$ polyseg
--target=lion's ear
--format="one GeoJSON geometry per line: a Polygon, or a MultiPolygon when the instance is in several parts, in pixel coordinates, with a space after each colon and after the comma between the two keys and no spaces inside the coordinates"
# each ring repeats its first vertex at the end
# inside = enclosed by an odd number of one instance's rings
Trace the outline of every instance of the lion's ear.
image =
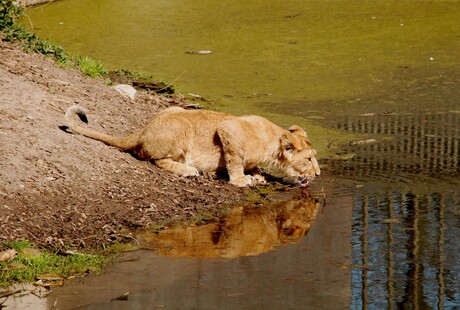
{"type": "Polygon", "coordinates": [[[295,148],[293,144],[292,134],[289,132],[285,132],[281,137],[281,145],[284,150],[291,150],[295,148]]]}
{"type": "Polygon", "coordinates": [[[304,129],[297,125],[293,125],[288,129],[290,133],[296,134],[303,137],[308,138],[307,135],[306,131],[304,129]]]}

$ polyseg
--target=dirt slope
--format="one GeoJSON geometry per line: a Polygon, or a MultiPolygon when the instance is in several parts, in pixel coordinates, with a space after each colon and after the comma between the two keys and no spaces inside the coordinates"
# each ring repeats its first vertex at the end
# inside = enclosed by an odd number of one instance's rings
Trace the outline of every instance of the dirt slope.
{"type": "Polygon", "coordinates": [[[147,162],[138,161],[130,155],[96,141],[64,132],[57,127],[63,123],[64,111],[73,104],[80,104],[89,110],[90,123],[94,128],[118,135],[134,131],[144,125],[154,113],[165,107],[185,103],[181,100],[142,94],[133,103],[99,80],[84,76],[78,71],[59,68],[49,59],[36,54],[26,54],[17,46],[4,42],[0,40],[0,242],[25,239],[47,247],[62,244],[81,247],[99,246],[121,238],[127,228],[132,229],[149,227],[169,218],[189,218],[207,213],[216,214],[226,205],[242,199],[244,193],[223,181],[212,181],[202,177],[190,179],[175,176],[159,169],[147,162]]]}

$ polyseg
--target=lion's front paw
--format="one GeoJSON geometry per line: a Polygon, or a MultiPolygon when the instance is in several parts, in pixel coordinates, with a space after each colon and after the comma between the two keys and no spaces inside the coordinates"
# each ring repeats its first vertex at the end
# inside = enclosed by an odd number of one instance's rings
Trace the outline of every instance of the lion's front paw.
{"type": "Polygon", "coordinates": [[[251,186],[262,185],[267,184],[266,178],[261,175],[245,175],[237,178],[231,179],[230,178],[230,183],[239,187],[251,186]]]}
{"type": "Polygon", "coordinates": [[[185,166],[181,174],[184,176],[197,176],[199,175],[199,171],[194,167],[189,166],[185,166]]]}
{"type": "Polygon", "coordinates": [[[239,187],[252,186],[256,185],[255,184],[255,180],[252,176],[246,175],[236,178],[230,178],[230,182],[229,183],[239,187]]]}
{"type": "Polygon", "coordinates": [[[256,174],[252,176],[253,178],[253,182],[255,182],[255,185],[263,185],[267,184],[267,182],[265,178],[265,177],[259,174],[256,174]]]}

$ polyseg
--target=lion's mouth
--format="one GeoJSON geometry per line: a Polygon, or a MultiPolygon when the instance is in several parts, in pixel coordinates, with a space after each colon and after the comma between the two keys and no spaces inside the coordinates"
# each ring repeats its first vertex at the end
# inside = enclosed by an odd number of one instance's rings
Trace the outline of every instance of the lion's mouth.
{"type": "Polygon", "coordinates": [[[290,176],[292,177],[284,177],[281,179],[282,183],[289,185],[296,186],[298,186],[302,188],[305,188],[310,185],[310,182],[314,179],[310,177],[294,177],[290,176]]]}
{"type": "Polygon", "coordinates": [[[300,183],[300,187],[305,188],[303,187],[307,187],[310,183],[311,182],[307,179],[309,178],[304,177],[302,179],[301,177],[299,181],[300,183]]]}

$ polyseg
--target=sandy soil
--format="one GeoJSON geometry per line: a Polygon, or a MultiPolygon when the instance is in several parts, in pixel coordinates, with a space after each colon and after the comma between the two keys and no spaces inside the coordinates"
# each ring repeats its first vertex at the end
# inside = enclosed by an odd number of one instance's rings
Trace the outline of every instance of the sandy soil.
{"type": "Polygon", "coordinates": [[[205,214],[217,215],[228,206],[244,199],[244,192],[228,184],[223,180],[210,180],[204,177],[182,178],[161,170],[150,163],[137,160],[128,154],[99,142],[80,136],[67,133],[59,129],[66,109],[73,104],[80,104],[88,109],[91,127],[119,136],[134,131],[148,122],[149,118],[161,109],[173,105],[182,105],[186,102],[179,97],[170,98],[144,93],[132,101],[105,85],[102,80],[92,79],[74,70],[59,68],[51,60],[36,54],[25,54],[20,47],[4,42],[0,39],[0,242],[27,239],[41,246],[98,247],[125,238],[127,231],[151,227],[168,219],[188,219],[205,214]]]}

